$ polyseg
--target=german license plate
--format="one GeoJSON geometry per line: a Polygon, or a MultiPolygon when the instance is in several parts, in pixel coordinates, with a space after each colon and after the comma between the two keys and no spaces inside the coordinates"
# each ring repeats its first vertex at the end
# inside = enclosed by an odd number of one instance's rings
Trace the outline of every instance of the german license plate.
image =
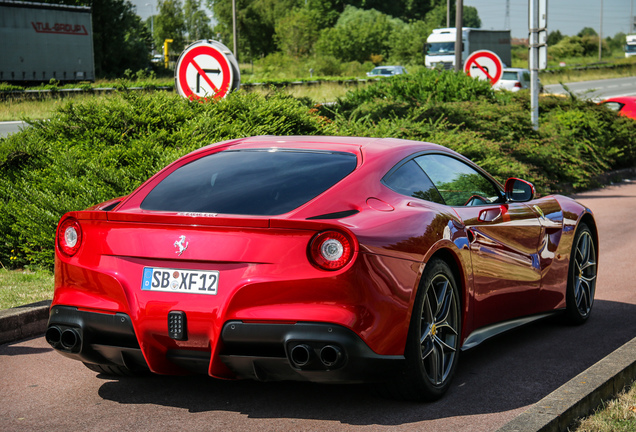
{"type": "Polygon", "coordinates": [[[217,295],[219,276],[219,271],[190,270],[161,268],[152,268],[146,267],[143,269],[142,290],[167,292],[217,295]]]}

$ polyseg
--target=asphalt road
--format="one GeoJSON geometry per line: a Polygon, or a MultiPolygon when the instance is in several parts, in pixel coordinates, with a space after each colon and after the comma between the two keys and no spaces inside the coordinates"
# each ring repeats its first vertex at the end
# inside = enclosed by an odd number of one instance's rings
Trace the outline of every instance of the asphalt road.
{"type": "Polygon", "coordinates": [[[29,126],[25,122],[21,121],[6,121],[4,122],[0,122],[0,137],[6,137],[14,133],[16,133],[29,126]]]}
{"type": "MultiPolygon", "coordinates": [[[[625,78],[607,79],[603,80],[587,81],[575,83],[567,83],[566,86],[572,93],[581,98],[590,99],[596,102],[612,97],[625,96],[636,96],[636,77],[627,77],[625,78]]],[[[544,85],[544,90],[546,93],[559,94],[566,94],[566,91],[561,84],[544,85]]]]}
{"type": "Polygon", "coordinates": [[[495,430],[605,356],[636,336],[636,283],[633,276],[633,257],[636,250],[636,232],[632,228],[633,216],[636,212],[636,181],[582,194],[578,198],[596,213],[601,238],[597,292],[593,314],[585,325],[577,327],[566,325],[557,317],[502,335],[462,354],[457,375],[449,392],[441,401],[429,404],[404,403],[384,399],[373,394],[363,385],[320,385],[308,383],[263,383],[248,381],[219,381],[204,377],[150,377],[113,379],[97,374],[54,352],[42,337],[0,346],[0,423],[4,431],[47,430],[165,430],[169,428],[184,430],[283,431],[316,430],[358,431],[415,430],[456,431],[490,431],[495,430]]]}

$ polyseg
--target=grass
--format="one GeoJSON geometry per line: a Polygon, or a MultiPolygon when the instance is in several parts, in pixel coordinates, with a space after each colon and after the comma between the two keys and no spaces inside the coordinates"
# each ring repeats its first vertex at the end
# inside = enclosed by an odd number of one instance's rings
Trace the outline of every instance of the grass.
{"type": "Polygon", "coordinates": [[[633,385],[629,391],[623,391],[614,399],[603,403],[600,408],[596,410],[594,414],[579,421],[575,427],[568,429],[573,432],[631,432],[636,431],[636,385],[633,385]]]}
{"type": "Polygon", "coordinates": [[[0,101],[0,121],[11,121],[27,119],[37,120],[50,118],[55,110],[70,100],[78,102],[96,98],[103,98],[110,97],[107,95],[78,94],[80,95],[67,96],[63,98],[55,96],[46,97],[42,99],[35,99],[29,100],[11,99],[0,101]]]}
{"type": "Polygon", "coordinates": [[[7,270],[3,268],[0,271],[0,310],[6,309],[36,302],[52,299],[54,278],[53,274],[46,270],[7,270]]]}

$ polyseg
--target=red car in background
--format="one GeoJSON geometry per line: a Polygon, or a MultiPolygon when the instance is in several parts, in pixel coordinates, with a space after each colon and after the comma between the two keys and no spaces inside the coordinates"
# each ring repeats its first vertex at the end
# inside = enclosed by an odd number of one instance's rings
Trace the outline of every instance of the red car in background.
{"type": "Polygon", "coordinates": [[[621,115],[634,119],[636,119],[636,96],[626,96],[620,97],[610,98],[600,102],[605,106],[621,115]]]}
{"type": "Polygon", "coordinates": [[[223,379],[300,380],[319,382],[374,382],[389,396],[412,400],[434,400],[449,388],[461,351],[503,331],[561,311],[577,324],[586,321],[593,306],[598,258],[598,236],[592,211],[573,200],[559,195],[537,198],[532,184],[511,177],[504,186],[463,156],[435,144],[394,139],[307,136],[303,137],[255,137],[223,142],[194,151],[169,165],[129,195],[63,216],[57,229],[54,297],[45,339],[59,352],[101,373],[128,374],[149,370],[160,375],[199,372],[223,379]]]}

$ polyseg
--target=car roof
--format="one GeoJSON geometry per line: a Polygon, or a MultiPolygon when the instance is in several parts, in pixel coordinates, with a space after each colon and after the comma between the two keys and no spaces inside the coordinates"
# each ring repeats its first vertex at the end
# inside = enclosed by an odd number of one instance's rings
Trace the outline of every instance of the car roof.
{"type": "Polygon", "coordinates": [[[184,157],[191,158],[197,158],[214,151],[225,150],[258,149],[268,148],[321,150],[347,152],[353,153],[359,156],[361,162],[363,158],[367,162],[374,160],[383,159],[388,166],[414,153],[429,151],[438,151],[453,154],[461,158],[464,157],[445,147],[432,143],[392,138],[354,137],[338,136],[255,136],[216,143],[197,150],[184,157]]]}
{"type": "Polygon", "coordinates": [[[524,68],[510,68],[507,67],[503,68],[504,73],[505,72],[508,71],[513,72],[511,71],[518,72],[529,72],[529,70],[524,68]]]}

